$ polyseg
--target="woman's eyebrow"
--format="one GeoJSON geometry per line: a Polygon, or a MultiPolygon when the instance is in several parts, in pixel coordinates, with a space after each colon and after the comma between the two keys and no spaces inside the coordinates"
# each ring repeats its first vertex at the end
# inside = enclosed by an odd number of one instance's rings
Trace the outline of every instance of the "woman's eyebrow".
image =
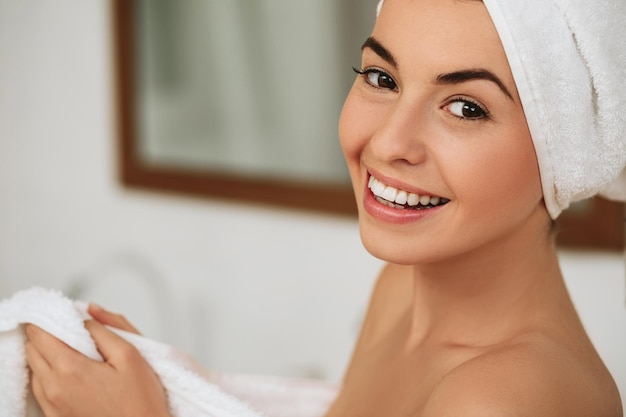
{"type": "Polygon", "coordinates": [[[507,97],[514,101],[514,99],[512,95],[501,80],[496,75],[489,71],[484,69],[471,69],[467,70],[462,70],[438,75],[435,79],[435,84],[451,85],[458,84],[473,80],[487,80],[496,84],[507,97]]]}
{"type": "Polygon", "coordinates": [[[393,56],[382,44],[373,37],[368,37],[362,46],[361,50],[368,48],[370,49],[391,65],[397,68],[397,63],[393,56]]]}
{"type": "MultiPolygon", "coordinates": [[[[493,73],[485,69],[474,69],[462,70],[438,75],[435,79],[435,84],[448,85],[460,84],[472,80],[487,80],[495,83],[507,97],[514,101],[513,95],[509,91],[501,80],[493,73]]],[[[397,68],[397,63],[391,52],[387,49],[377,40],[373,37],[368,37],[360,49],[370,49],[380,57],[391,65],[397,68]]]]}

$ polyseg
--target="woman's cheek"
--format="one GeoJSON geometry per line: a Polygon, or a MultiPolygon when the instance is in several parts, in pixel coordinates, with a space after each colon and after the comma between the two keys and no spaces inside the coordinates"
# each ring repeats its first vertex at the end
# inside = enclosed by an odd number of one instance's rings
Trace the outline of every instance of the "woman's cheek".
{"type": "Polygon", "coordinates": [[[351,153],[354,153],[358,145],[358,131],[360,130],[358,122],[359,122],[357,107],[352,92],[348,96],[344,104],[339,121],[339,133],[340,143],[345,156],[349,161],[351,153]]]}

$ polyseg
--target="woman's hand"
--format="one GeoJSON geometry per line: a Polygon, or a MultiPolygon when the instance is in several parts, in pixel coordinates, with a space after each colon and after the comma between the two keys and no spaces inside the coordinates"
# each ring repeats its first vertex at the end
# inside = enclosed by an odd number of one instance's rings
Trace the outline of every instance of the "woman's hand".
{"type": "MultiPolygon", "coordinates": [[[[90,320],[85,322],[85,326],[92,336],[105,362],[99,362],[89,359],[46,332],[33,325],[27,325],[26,332],[28,340],[26,344],[26,356],[32,372],[31,380],[33,392],[46,417],[104,417],[169,416],[165,391],[158,377],[134,346],[96,321],[90,320]]],[[[114,318],[119,316],[99,311],[89,311],[95,318],[100,319],[115,327],[136,332],[135,328],[126,321],[114,318]]]]}
{"type": "Polygon", "coordinates": [[[95,320],[104,325],[110,326],[118,329],[126,331],[131,333],[140,334],[138,330],[122,315],[110,312],[106,310],[100,306],[92,303],[88,307],[88,312],[95,320]]]}

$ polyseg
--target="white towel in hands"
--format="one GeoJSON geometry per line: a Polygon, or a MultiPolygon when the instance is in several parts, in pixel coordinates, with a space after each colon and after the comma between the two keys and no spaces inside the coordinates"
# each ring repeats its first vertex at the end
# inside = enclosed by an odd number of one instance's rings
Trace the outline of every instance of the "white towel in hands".
{"type": "MultiPolygon", "coordinates": [[[[6,300],[0,302],[0,417],[41,417],[42,413],[32,396],[24,347],[25,341],[24,324],[31,323],[36,325],[55,336],[71,347],[92,359],[103,361],[90,335],[82,324],[88,317],[85,303],[71,301],[59,292],[40,288],[33,288],[18,293],[6,300]]],[[[167,345],[133,334],[112,329],[134,345],[157,373],[166,389],[171,413],[174,417],[259,417],[262,416],[246,404],[226,393],[193,370],[195,366],[185,355],[167,345]]]]}

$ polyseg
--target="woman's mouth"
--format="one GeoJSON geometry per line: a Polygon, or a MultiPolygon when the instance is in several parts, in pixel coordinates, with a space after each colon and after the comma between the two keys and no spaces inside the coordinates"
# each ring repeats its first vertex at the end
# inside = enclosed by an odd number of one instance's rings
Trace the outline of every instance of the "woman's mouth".
{"type": "Polygon", "coordinates": [[[451,200],[439,196],[421,195],[403,190],[398,189],[394,187],[388,186],[370,175],[368,186],[377,201],[382,204],[397,209],[401,209],[420,210],[444,205],[451,200]]]}

